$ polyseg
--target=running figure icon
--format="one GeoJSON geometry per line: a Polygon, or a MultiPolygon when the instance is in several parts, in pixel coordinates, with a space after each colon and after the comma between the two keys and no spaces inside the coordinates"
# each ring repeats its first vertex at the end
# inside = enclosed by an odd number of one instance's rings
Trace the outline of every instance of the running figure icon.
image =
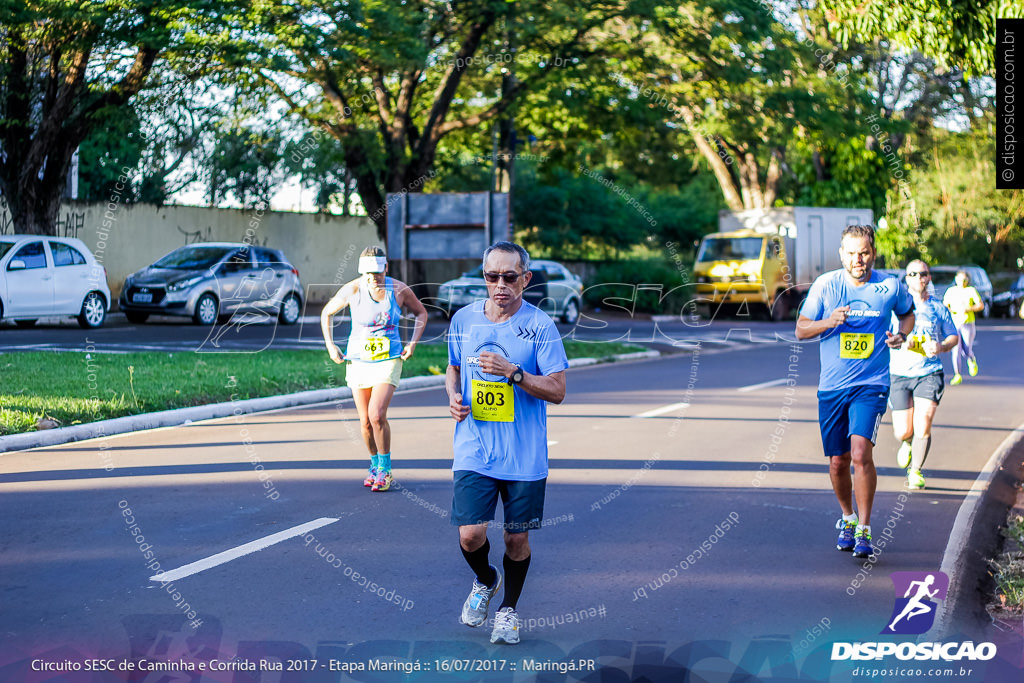
{"type": "Polygon", "coordinates": [[[895,632],[895,624],[905,617],[908,622],[913,617],[930,613],[934,608],[934,603],[928,604],[922,601],[928,598],[934,598],[940,591],[939,587],[932,591],[928,590],[935,582],[934,574],[930,574],[922,581],[912,581],[903,597],[910,598],[904,608],[896,618],[889,624],[888,629],[895,632]],[[917,586],[915,596],[909,596],[917,586]]]}

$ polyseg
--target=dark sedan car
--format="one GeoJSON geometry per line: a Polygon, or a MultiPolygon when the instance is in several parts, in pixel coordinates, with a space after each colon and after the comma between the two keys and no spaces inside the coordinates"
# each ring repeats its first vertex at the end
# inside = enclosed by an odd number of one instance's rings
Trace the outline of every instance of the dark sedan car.
{"type": "Polygon", "coordinates": [[[992,315],[1013,318],[1020,316],[1021,310],[1024,305],[1024,274],[1020,274],[1016,279],[1007,289],[1007,290],[993,296],[992,305],[992,315]]]}

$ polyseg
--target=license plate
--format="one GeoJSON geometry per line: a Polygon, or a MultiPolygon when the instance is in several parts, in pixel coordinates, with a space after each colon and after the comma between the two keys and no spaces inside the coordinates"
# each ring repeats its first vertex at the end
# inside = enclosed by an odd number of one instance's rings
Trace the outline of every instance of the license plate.
{"type": "Polygon", "coordinates": [[[151,303],[153,299],[152,293],[135,293],[132,298],[134,303],[151,303]]]}

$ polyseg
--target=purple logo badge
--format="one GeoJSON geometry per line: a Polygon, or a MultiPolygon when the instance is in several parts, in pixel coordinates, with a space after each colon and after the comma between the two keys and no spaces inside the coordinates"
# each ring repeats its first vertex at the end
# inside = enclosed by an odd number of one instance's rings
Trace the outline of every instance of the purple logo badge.
{"type": "Polygon", "coordinates": [[[932,572],[895,572],[891,574],[895,592],[895,604],[888,624],[880,633],[885,634],[923,634],[933,626],[938,601],[946,598],[949,585],[949,577],[941,571],[932,572]]]}

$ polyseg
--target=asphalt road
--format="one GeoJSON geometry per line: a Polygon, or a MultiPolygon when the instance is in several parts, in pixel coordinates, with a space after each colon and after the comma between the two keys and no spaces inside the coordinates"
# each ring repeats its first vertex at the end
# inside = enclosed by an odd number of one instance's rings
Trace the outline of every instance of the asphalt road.
{"type": "MultiPolygon", "coordinates": [[[[238,315],[227,324],[208,327],[194,325],[180,318],[154,316],[146,324],[130,324],[121,313],[115,313],[98,329],[82,330],[73,319],[43,319],[34,328],[22,329],[5,322],[0,324],[0,352],[55,350],[80,351],[89,346],[91,351],[118,353],[150,350],[154,351],[249,352],[265,349],[323,349],[323,340],[318,317],[308,315],[292,326],[279,325],[275,320],[265,317],[238,315]]],[[[614,341],[653,344],[664,346],[687,345],[700,341],[730,346],[744,343],[774,341],[779,337],[791,338],[793,322],[773,323],[744,318],[732,318],[712,321],[679,317],[632,314],[625,310],[607,311],[589,310],[573,325],[557,324],[564,338],[591,341],[614,341]]],[[[444,340],[449,323],[440,316],[432,316],[421,340],[426,343],[444,340]]],[[[345,317],[335,319],[335,339],[345,339],[350,325],[345,317]]],[[[408,338],[408,328],[402,336],[408,338]]],[[[405,320],[406,329],[412,324],[405,320]]]]}
{"type": "MultiPolygon", "coordinates": [[[[988,457],[1024,416],[1021,326],[986,322],[976,345],[983,374],[948,390],[936,417],[927,491],[904,494],[888,418],[883,423],[877,451],[880,478],[873,523],[877,540],[891,519],[890,541],[870,571],[833,547],[838,508],[830,489],[816,425],[817,344],[686,344],[687,352],[659,360],[570,369],[566,401],[549,409],[550,471],[543,529],[531,534],[533,562],[519,609],[525,621],[523,643],[513,648],[488,645],[489,629],[469,629],[456,622],[471,581],[449,520],[452,423],[441,388],[398,394],[391,408],[397,490],[377,495],[360,486],[366,461],[351,403],[284,410],[4,455],[0,462],[0,593],[3,603],[0,680],[51,680],[30,670],[32,659],[54,662],[91,656],[185,662],[278,660],[315,671],[207,672],[201,680],[350,680],[340,666],[398,661],[430,668],[402,680],[535,680],[536,666],[578,660],[604,668],[602,680],[678,680],[684,664],[694,680],[742,680],[745,673],[767,680],[857,680],[851,662],[829,662],[830,642],[877,640],[893,609],[892,571],[937,571],[958,506],[988,457]],[[208,558],[276,534],[292,537],[216,564],[208,558]],[[163,587],[152,575],[206,560],[195,572],[163,587]],[[445,667],[477,667],[475,672],[438,672],[445,667]]],[[[137,671],[58,680],[197,680],[198,673],[137,671]]],[[[995,664],[976,663],[961,680],[1010,681],[995,664]]],[[[396,675],[362,671],[353,680],[399,680],[396,675]]],[[[492,561],[500,560],[499,534],[492,530],[492,561]]],[[[585,674],[571,674],[536,680],[584,680],[585,674]]]]}

